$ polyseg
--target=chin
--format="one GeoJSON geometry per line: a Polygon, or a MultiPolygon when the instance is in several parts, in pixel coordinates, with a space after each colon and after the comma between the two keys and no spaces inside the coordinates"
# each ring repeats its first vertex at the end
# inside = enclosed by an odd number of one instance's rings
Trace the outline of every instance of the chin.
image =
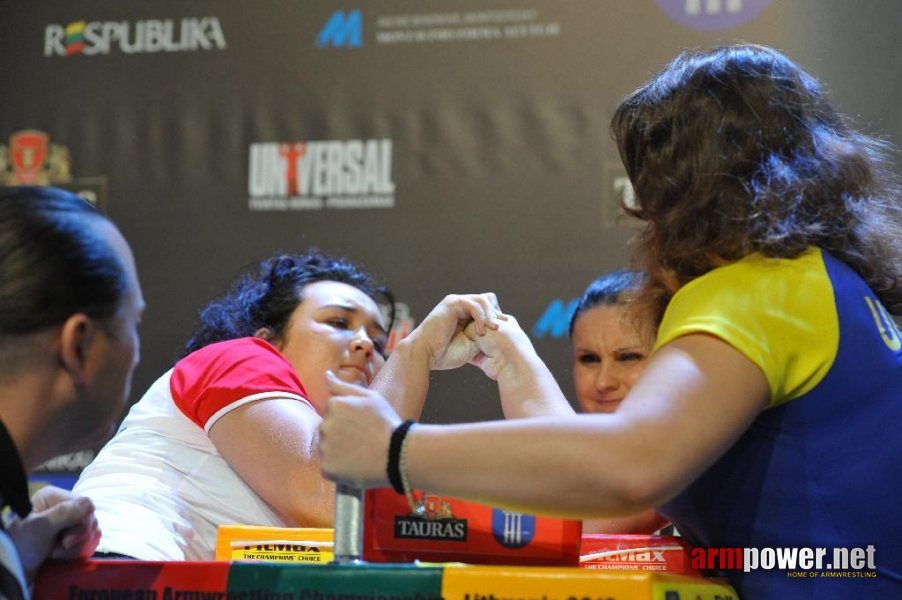
{"type": "Polygon", "coordinates": [[[612,401],[599,401],[594,403],[591,408],[590,412],[598,414],[607,414],[614,413],[620,405],[622,401],[620,400],[614,400],[612,401]]]}

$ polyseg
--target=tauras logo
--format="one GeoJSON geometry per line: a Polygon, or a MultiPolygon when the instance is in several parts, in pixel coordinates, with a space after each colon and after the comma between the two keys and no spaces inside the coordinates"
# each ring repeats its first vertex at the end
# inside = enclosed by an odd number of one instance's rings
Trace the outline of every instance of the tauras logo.
{"type": "Polygon", "coordinates": [[[439,519],[425,519],[409,516],[395,516],[395,523],[394,534],[396,539],[423,539],[465,542],[467,538],[467,520],[451,518],[439,519]]]}
{"type": "Polygon", "coordinates": [[[99,55],[109,54],[116,48],[126,54],[168,52],[181,52],[220,49],[227,49],[226,40],[218,17],[183,18],[177,23],[174,19],[129,21],[75,21],[66,25],[50,24],[45,27],[44,56],[99,55]]]}

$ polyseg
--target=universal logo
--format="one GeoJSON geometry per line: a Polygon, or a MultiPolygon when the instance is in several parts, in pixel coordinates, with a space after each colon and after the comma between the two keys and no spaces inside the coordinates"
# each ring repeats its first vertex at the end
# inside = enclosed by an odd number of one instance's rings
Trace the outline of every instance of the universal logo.
{"type": "Polygon", "coordinates": [[[300,141],[257,143],[250,144],[248,186],[250,211],[389,208],[393,208],[395,201],[395,185],[392,179],[392,139],[357,139],[347,140],[300,141]]]}
{"type": "Polygon", "coordinates": [[[423,509],[423,516],[416,516],[412,515],[404,516],[396,515],[394,523],[394,538],[399,539],[422,539],[440,541],[467,542],[468,524],[467,519],[458,519],[454,518],[449,504],[440,497],[432,495],[425,495],[423,509]]]}

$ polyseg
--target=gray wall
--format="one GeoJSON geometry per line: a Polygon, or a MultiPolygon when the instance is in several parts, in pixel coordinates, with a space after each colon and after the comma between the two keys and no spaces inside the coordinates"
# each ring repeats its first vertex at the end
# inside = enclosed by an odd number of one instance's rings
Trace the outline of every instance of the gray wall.
{"type": "MultiPolygon", "coordinates": [[[[389,0],[339,4],[323,1],[164,1],[129,3],[100,0],[54,3],[6,0],[0,9],[0,157],[0,174],[8,185],[23,180],[12,158],[17,132],[37,129],[50,137],[43,180],[91,193],[122,228],[134,248],[149,308],[142,328],[143,358],[135,377],[135,398],[172,363],[185,340],[198,309],[225,285],[239,267],[278,250],[293,251],[313,245],[355,259],[382,276],[417,323],[446,292],[497,291],[503,306],[532,331],[538,349],[570,393],[567,340],[533,328],[554,299],[569,301],[600,272],[627,265],[635,226],[619,214],[618,178],[624,176],[606,128],[617,101],[682,49],[742,40],[778,47],[826,82],[838,106],[869,132],[902,141],[902,122],[897,99],[902,91],[902,5],[896,0],[496,0],[389,0]],[[331,193],[360,203],[389,202],[390,207],[256,210],[249,191],[251,144],[318,141],[391,140],[390,162],[364,165],[386,175],[394,187],[331,193]],[[345,18],[335,36],[322,40],[331,18],[345,18]],[[81,20],[85,47],[77,46],[81,20]]],[[[446,422],[500,417],[493,386],[476,369],[436,374],[425,419],[446,422]]],[[[285,184],[285,178],[260,173],[261,187],[285,184]]],[[[269,194],[270,204],[288,203],[291,192],[269,194]]]]}

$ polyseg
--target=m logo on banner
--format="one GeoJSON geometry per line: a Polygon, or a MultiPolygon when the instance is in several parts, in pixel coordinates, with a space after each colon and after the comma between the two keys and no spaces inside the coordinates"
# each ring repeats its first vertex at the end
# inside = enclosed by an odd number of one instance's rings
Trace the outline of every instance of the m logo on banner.
{"type": "Polygon", "coordinates": [[[533,336],[536,338],[542,338],[548,335],[553,338],[560,338],[567,334],[571,317],[579,302],[579,298],[573,298],[566,305],[562,299],[555,299],[550,303],[533,328],[533,336]]]}
{"type": "Polygon", "coordinates": [[[362,47],[362,31],[363,19],[361,10],[353,10],[346,13],[341,10],[336,10],[330,17],[319,33],[316,40],[316,46],[320,48],[329,47],[342,48],[340,47],[357,48],[362,47]]]}

